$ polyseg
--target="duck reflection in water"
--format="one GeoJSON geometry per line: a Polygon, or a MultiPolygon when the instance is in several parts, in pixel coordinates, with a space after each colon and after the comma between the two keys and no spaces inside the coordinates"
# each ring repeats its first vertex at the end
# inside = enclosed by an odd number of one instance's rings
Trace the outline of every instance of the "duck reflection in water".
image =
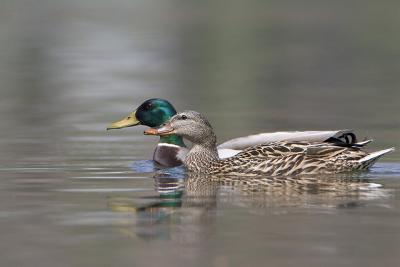
{"type": "Polygon", "coordinates": [[[174,240],[180,243],[191,244],[207,238],[215,234],[216,228],[216,213],[219,209],[234,208],[244,208],[251,214],[282,212],[293,207],[300,208],[325,208],[332,211],[336,209],[359,208],[364,206],[366,201],[383,197],[385,192],[380,186],[357,174],[347,174],[323,176],[269,177],[253,177],[244,179],[238,176],[226,177],[215,177],[198,174],[187,174],[181,169],[172,168],[160,171],[154,176],[155,186],[158,196],[154,197],[132,198],[114,198],[109,201],[110,208],[117,212],[131,212],[135,214],[134,228],[127,226],[120,230],[125,235],[133,236],[148,240],[174,240]]]}

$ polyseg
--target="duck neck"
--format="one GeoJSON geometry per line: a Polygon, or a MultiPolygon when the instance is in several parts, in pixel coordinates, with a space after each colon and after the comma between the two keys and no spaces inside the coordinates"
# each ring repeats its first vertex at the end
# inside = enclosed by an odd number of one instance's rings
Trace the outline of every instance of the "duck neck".
{"type": "Polygon", "coordinates": [[[203,173],[209,172],[214,164],[219,161],[218,152],[215,143],[213,145],[205,144],[194,144],[189,152],[186,157],[185,162],[186,167],[191,171],[203,173]]]}
{"type": "Polygon", "coordinates": [[[170,135],[166,136],[160,136],[159,144],[160,143],[166,143],[176,145],[182,147],[186,147],[186,146],[183,141],[182,137],[175,135],[170,135]]]}
{"type": "Polygon", "coordinates": [[[219,159],[217,148],[215,146],[211,147],[209,147],[201,145],[194,144],[190,151],[191,153],[200,155],[204,155],[210,157],[214,159],[219,159]]]}

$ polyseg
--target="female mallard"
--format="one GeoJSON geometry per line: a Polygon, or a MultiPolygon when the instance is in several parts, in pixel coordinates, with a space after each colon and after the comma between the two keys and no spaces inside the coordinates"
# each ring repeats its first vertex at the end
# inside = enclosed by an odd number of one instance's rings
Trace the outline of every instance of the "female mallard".
{"type": "Polygon", "coordinates": [[[381,156],[393,150],[393,148],[380,151],[369,154],[360,148],[368,142],[360,143],[346,143],[339,140],[332,140],[332,142],[286,141],[263,144],[247,148],[238,154],[232,157],[221,160],[218,156],[216,144],[216,137],[210,124],[205,117],[194,111],[185,111],[174,116],[165,124],[160,128],[157,129],[151,128],[145,131],[145,134],[164,136],[177,135],[184,137],[193,143],[193,146],[187,154],[184,162],[189,171],[206,174],[249,175],[290,175],[346,172],[351,171],[368,169],[381,156]]]}
{"type": "MultiPolygon", "coordinates": [[[[218,153],[220,158],[226,158],[235,155],[245,148],[260,144],[281,141],[307,141],[322,142],[334,139],[355,140],[355,134],[348,130],[342,130],[338,131],[320,131],[286,132],[264,133],[232,139],[223,143],[218,146],[218,153]]],[[[172,104],[166,100],[157,98],[158,99],[149,99],[144,102],[133,112],[128,116],[119,121],[113,123],[106,129],[119,129],[139,125],[145,125],[151,127],[159,127],[177,113],[172,104]]],[[[181,137],[173,134],[166,136],[161,136],[153,154],[153,160],[163,166],[171,167],[181,165],[188,151],[181,137]]]]}

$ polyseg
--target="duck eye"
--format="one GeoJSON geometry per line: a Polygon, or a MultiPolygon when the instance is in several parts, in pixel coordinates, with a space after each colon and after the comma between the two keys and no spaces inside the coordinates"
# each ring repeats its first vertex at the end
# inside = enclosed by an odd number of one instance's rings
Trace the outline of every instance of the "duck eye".
{"type": "Polygon", "coordinates": [[[187,116],[186,115],[182,115],[181,118],[182,120],[186,120],[187,118],[187,116]]]}

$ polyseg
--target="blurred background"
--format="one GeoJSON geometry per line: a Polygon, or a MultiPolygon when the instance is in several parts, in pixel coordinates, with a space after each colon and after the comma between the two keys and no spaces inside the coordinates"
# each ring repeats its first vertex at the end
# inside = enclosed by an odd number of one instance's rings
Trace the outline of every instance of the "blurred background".
{"type": "MultiPolygon", "coordinates": [[[[44,147],[33,153],[56,153],[47,151],[49,144],[61,145],[76,135],[87,137],[88,141],[108,142],[114,137],[140,135],[144,129],[132,129],[110,134],[103,131],[107,124],[127,114],[148,98],[157,97],[169,99],[178,110],[191,109],[204,113],[211,121],[221,142],[226,139],[250,133],[284,130],[317,130],[351,128],[359,132],[360,137],[374,137],[376,147],[399,146],[400,52],[400,5],[395,1],[334,1],[228,1],[120,1],[19,1],[2,1],[0,11],[0,72],[2,144],[8,152],[2,159],[7,160],[23,142],[24,149],[38,144],[44,147]]],[[[387,158],[398,158],[399,151],[387,158]]],[[[61,155],[67,147],[59,147],[61,155]]]]}
{"type": "MultiPolygon", "coordinates": [[[[76,197],[53,193],[60,188],[82,187],[86,184],[70,180],[72,174],[91,168],[126,168],[131,161],[151,158],[156,138],[142,136],[143,126],[112,132],[104,131],[108,124],[126,115],[148,98],[158,97],[170,100],[178,110],[192,109],[205,114],[215,129],[219,142],[245,134],[284,130],[316,130],[355,129],[360,138],[374,138],[372,149],[398,147],[397,151],[385,157],[385,161],[400,161],[400,3],[396,1],[280,1],[234,0],[230,1],[132,0],[98,1],[86,0],[2,0],[0,4],[0,165],[2,169],[2,211],[7,213],[0,214],[0,228],[4,241],[1,249],[9,254],[5,262],[13,265],[34,259],[43,266],[40,257],[46,255],[40,248],[50,249],[53,238],[65,238],[70,232],[59,232],[56,226],[61,220],[58,213],[76,197]],[[43,225],[49,222],[55,227],[47,239],[39,241],[36,235],[32,236],[31,243],[23,241],[30,234],[44,231],[43,225]],[[26,248],[24,255],[14,254],[16,248],[26,248]],[[25,206],[26,200],[37,208],[26,215],[32,207],[25,206]],[[59,202],[49,204],[48,197],[59,202]],[[28,227],[23,221],[37,225],[28,227]],[[48,196],[43,190],[52,191],[48,196]]],[[[108,195],[97,195],[95,199],[77,198],[70,213],[76,215],[78,204],[104,200],[108,195]]],[[[142,175],[141,186],[152,189],[151,175],[142,175]]],[[[52,267],[68,244],[64,244],[48,262],[52,267]]],[[[129,188],[128,182],[110,181],[102,184],[105,188],[117,184],[129,188]]],[[[226,259],[216,257],[214,266],[228,266],[226,259]]],[[[96,259],[82,256],[77,263],[94,263],[96,259]]],[[[70,250],[68,255],[76,255],[78,251],[70,250]]],[[[87,183],[93,189],[100,185],[87,183]]],[[[99,243],[111,236],[102,236],[99,243]]],[[[155,248],[148,244],[141,248],[155,248]]]]}

